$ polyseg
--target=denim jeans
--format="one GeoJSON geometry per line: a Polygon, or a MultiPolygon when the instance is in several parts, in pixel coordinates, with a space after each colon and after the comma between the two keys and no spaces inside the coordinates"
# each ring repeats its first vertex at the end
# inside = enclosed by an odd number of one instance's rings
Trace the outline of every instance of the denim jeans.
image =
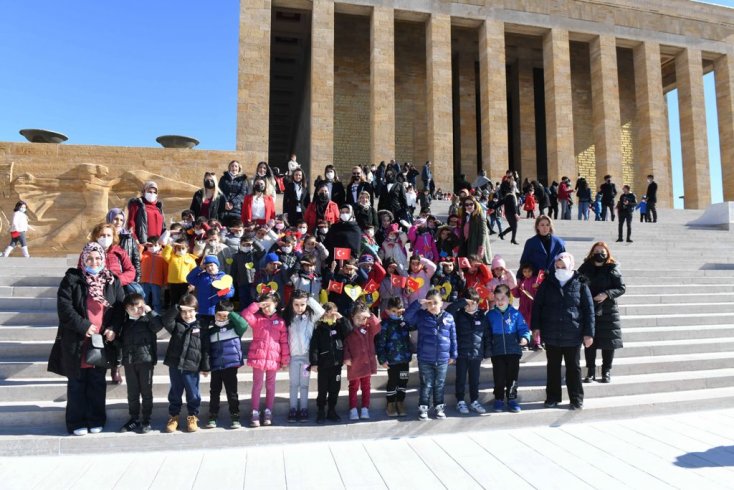
{"type": "Polygon", "coordinates": [[[171,385],[169,391],[168,397],[169,405],[169,415],[174,416],[179,415],[182,407],[182,396],[185,390],[188,415],[198,415],[201,402],[201,398],[199,386],[199,372],[183,371],[175,367],[169,366],[169,376],[171,385]]]}
{"type": "Polygon", "coordinates": [[[419,362],[420,388],[419,401],[419,405],[430,406],[433,399],[433,406],[444,405],[444,388],[448,365],[448,363],[419,362]]]}
{"type": "Polygon", "coordinates": [[[589,208],[590,202],[588,201],[579,201],[579,204],[577,218],[579,220],[589,220],[589,208]]]}
{"type": "Polygon", "coordinates": [[[156,284],[146,283],[141,283],[143,290],[145,294],[145,299],[146,303],[150,304],[152,309],[157,313],[161,315],[161,286],[156,284]]]}

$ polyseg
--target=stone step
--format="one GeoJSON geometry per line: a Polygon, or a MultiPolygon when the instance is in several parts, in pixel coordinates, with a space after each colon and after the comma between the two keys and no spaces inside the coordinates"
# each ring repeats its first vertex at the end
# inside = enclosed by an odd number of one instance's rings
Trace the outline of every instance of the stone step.
{"type": "Polygon", "coordinates": [[[27,287],[25,286],[38,287],[52,287],[57,289],[61,281],[63,274],[57,274],[21,276],[13,276],[0,274],[0,286],[27,287]]]}
{"type": "Polygon", "coordinates": [[[0,298],[57,298],[58,286],[52,287],[44,287],[22,286],[17,287],[9,286],[0,286],[0,298]]]}
{"type": "Polygon", "coordinates": [[[669,305],[699,303],[709,301],[720,303],[721,302],[730,302],[734,303],[734,290],[730,292],[702,292],[680,293],[656,294],[637,294],[637,289],[633,289],[634,293],[630,290],[618,299],[619,304],[626,306],[658,303],[669,305]]]}
{"type": "Polygon", "coordinates": [[[626,315],[621,317],[622,324],[626,327],[672,326],[696,325],[703,328],[707,325],[734,323],[734,314],[730,313],[676,313],[674,314],[644,315],[626,315]]]}
{"type": "Polygon", "coordinates": [[[734,325],[728,324],[721,325],[709,325],[704,328],[688,326],[648,327],[623,328],[623,340],[626,342],[633,342],[648,341],[652,339],[663,341],[666,340],[677,340],[707,338],[726,338],[734,336],[734,325]]]}
{"type": "Polygon", "coordinates": [[[721,293],[734,293],[734,282],[726,284],[722,283],[714,285],[701,283],[697,277],[692,283],[660,284],[660,279],[650,279],[647,284],[625,282],[627,293],[635,295],[649,295],[652,297],[666,297],[669,295],[674,295],[690,293],[691,294],[706,294],[703,292],[710,291],[721,293]]]}
{"type": "Polygon", "coordinates": [[[58,325],[58,315],[56,309],[41,311],[35,311],[31,310],[25,311],[15,309],[11,311],[0,311],[0,326],[13,326],[34,325],[45,326],[58,325]]]}
{"type": "Polygon", "coordinates": [[[619,305],[619,311],[622,316],[675,314],[691,312],[724,313],[734,312],[734,302],[706,302],[704,303],[685,303],[661,304],[619,305]]]}
{"type": "Polygon", "coordinates": [[[43,311],[51,311],[55,312],[57,308],[57,300],[56,296],[50,297],[4,297],[0,296],[0,312],[9,310],[16,311],[34,311],[38,312],[43,311]]]}

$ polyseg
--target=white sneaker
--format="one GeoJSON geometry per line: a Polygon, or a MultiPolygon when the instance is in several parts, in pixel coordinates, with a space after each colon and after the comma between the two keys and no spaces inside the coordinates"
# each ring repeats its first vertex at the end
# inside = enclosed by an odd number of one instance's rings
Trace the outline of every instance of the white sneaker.
{"type": "Polygon", "coordinates": [[[475,412],[479,414],[485,414],[486,410],[484,408],[478,400],[475,400],[475,401],[471,403],[470,408],[473,412],[475,412]]]}
{"type": "Polygon", "coordinates": [[[363,407],[361,408],[360,419],[370,419],[369,410],[367,407],[363,407]]]}
{"type": "Polygon", "coordinates": [[[428,420],[428,406],[424,405],[420,405],[419,408],[419,420],[426,421],[428,420]]]}
{"type": "Polygon", "coordinates": [[[349,420],[354,421],[359,420],[359,416],[357,408],[351,408],[349,414],[349,420]]]}
{"type": "Polygon", "coordinates": [[[446,418],[445,411],[444,413],[445,405],[443,404],[439,404],[441,405],[436,405],[435,410],[435,414],[437,419],[444,419],[446,418]]]}
{"type": "Polygon", "coordinates": [[[459,413],[463,415],[469,414],[469,409],[465,401],[459,401],[457,404],[456,408],[459,413]]]}
{"type": "Polygon", "coordinates": [[[92,434],[97,434],[102,432],[103,431],[103,427],[92,427],[94,428],[90,428],[89,431],[92,434]]]}
{"type": "Polygon", "coordinates": [[[79,428],[73,431],[73,435],[78,436],[84,436],[88,434],[88,429],[85,427],[81,427],[83,428],[79,428]]]}

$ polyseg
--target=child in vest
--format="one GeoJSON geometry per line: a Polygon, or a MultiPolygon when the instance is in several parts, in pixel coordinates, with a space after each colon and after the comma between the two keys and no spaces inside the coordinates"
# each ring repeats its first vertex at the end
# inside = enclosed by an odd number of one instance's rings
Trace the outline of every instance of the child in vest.
{"type": "Polygon", "coordinates": [[[305,258],[300,261],[300,270],[291,276],[291,281],[293,285],[294,293],[297,289],[304,292],[310,297],[317,299],[319,298],[322,287],[322,279],[311,260],[305,258]]]}
{"type": "Polygon", "coordinates": [[[167,272],[167,281],[169,289],[170,299],[171,305],[176,306],[178,302],[188,291],[188,283],[186,279],[189,273],[193,270],[197,268],[196,256],[188,252],[188,245],[185,238],[180,238],[167,245],[166,244],[161,253],[161,257],[168,263],[167,272]]]}
{"type": "Polygon", "coordinates": [[[437,419],[445,419],[444,388],[448,365],[454,363],[457,357],[457,347],[455,323],[452,315],[442,310],[443,303],[440,293],[436,290],[430,290],[424,299],[418,300],[411,304],[405,312],[404,317],[412,329],[418,329],[418,341],[417,354],[420,377],[419,412],[419,420],[428,420],[428,413],[432,401],[437,419]]]}
{"type": "Polygon", "coordinates": [[[240,306],[243,309],[251,304],[253,296],[251,288],[255,278],[256,272],[256,261],[253,249],[253,239],[249,236],[243,236],[240,240],[240,244],[238,252],[233,257],[233,262],[230,270],[232,276],[240,306]]]}
{"type": "Polygon", "coordinates": [[[141,255],[141,271],[140,282],[145,294],[145,301],[152,306],[153,310],[159,315],[162,310],[162,288],[165,286],[168,272],[168,265],[161,252],[161,248],[158,242],[158,237],[150,237],[141,255]]]}
{"type": "Polygon", "coordinates": [[[266,388],[266,400],[263,415],[262,425],[267,426],[272,425],[272,414],[274,406],[276,383],[276,374],[278,370],[287,368],[290,360],[290,356],[287,327],[282,317],[276,312],[281,298],[278,293],[272,291],[260,295],[257,300],[242,311],[242,315],[251,327],[253,337],[248,351],[247,364],[253,369],[253,381],[251,397],[252,403],[252,413],[250,427],[260,427],[260,399],[262,391],[264,377],[266,388]]]}
{"type": "Polygon", "coordinates": [[[404,402],[409,376],[409,364],[412,360],[410,336],[410,328],[403,316],[404,310],[403,301],[398,297],[390,299],[387,304],[386,317],[381,323],[381,330],[376,340],[376,352],[379,364],[388,369],[388,377],[386,390],[387,406],[386,412],[389,417],[404,416],[408,413],[405,409],[404,402]]]}
{"type": "Polygon", "coordinates": [[[165,358],[164,364],[169,367],[169,376],[171,385],[168,396],[169,406],[169,418],[166,424],[165,432],[173,432],[177,430],[179,423],[179,416],[182,406],[182,394],[186,392],[186,402],[188,414],[187,421],[187,432],[194,432],[198,430],[198,418],[201,401],[199,385],[199,373],[208,376],[210,370],[209,359],[209,338],[203,332],[197,319],[198,302],[194,295],[186,294],[180,300],[177,307],[172,308],[164,315],[163,326],[171,336],[165,358]]]}
{"type": "Polygon", "coordinates": [[[318,302],[315,297],[300,289],[295,289],[290,297],[289,306],[285,309],[283,317],[288,327],[288,340],[290,355],[289,375],[290,395],[290,408],[288,418],[289,424],[298,421],[304,423],[308,421],[308,398],[310,375],[309,364],[309,350],[314,329],[316,324],[323,315],[324,310],[318,302]]]}
{"type": "Polygon", "coordinates": [[[517,401],[517,385],[522,347],[527,345],[531,336],[528,326],[520,313],[510,305],[510,288],[502,283],[494,289],[495,307],[486,314],[490,326],[492,337],[491,345],[485,354],[485,358],[491,355],[493,370],[495,400],[493,406],[494,412],[502,412],[505,408],[505,395],[507,399],[507,408],[514,413],[519,413],[521,409],[517,401]]]}
{"type": "Polygon", "coordinates": [[[127,394],[130,419],[122,427],[119,432],[128,432],[139,431],[147,434],[151,429],[150,421],[153,407],[153,375],[154,367],[157,362],[157,332],[161,330],[163,326],[161,318],[145,303],[145,299],[141,295],[133,293],[126,296],[122,304],[128,317],[116,333],[118,343],[121,347],[123,365],[127,382],[127,394]],[[142,419],[141,416],[141,397],[142,399],[142,419]]]}
{"type": "Polygon", "coordinates": [[[324,313],[321,318],[316,324],[310,343],[309,352],[310,369],[317,372],[318,393],[317,400],[318,413],[316,423],[322,423],[327,419],[334,422],[338,422],[340,418],[335,409],[341,387],[341,375],[344,356],[344,345],[345,339],[350,332],[351,324],[339,314],[337,307],[334,303],[326,302],[324,306],[324,313]],[[328,413],[326,409],[328,405],[328,413]]]}
{"type": "Polygon", "coordinates": [[[237,374],[239,367],[243,365],[243,358],[241,338],[248,328],[248,324],[241,316],[234,312],[234,306],[230,301],[224,300],[216,304],[214,323],[209,326],[206,333],[209,337],[211,374],[210,389],[209,416],[205,429],[216,428],[220,402],[220,396],[223,384],[226,394],[231,418],[230,429],[242,428],[239,418],[239,406],[237,374]]]}
{"type": "Polygon", "coordinates": [[[23,257],[30,257],[26,240],[26,233],[29,229],[27,213],[27,204],[23,201],[18,201],[15,206],[10,231],[11,239],[9,244],[2,255],[7,258],[15,247],[20,246],[23,257]]]}
{"type": "Polygon", "coordinates": [[[416,255],[412,255],[410,259],[408,278],[415,280],[419,284],[416,289],[406,284],[405,293],[406,303],[409,304],[419,299],[424,298],[426,294],[431,288],[431,280],[436,271],[436,264],[427,258],[416,255]]]}
{"type": "Polygon", "coordinates": [[[375,337],[380,331],[380,321],[375,315],[370,313],[369,308],[362,300],[358,300],[353,305],[349,320],[352,326],[351,333],[345,338],[344,363],[347,367],[347,374],[349,382],[349,397],[350,411],[349,420],[370,419],[369,413],[371,382],[371,376],[377,373],[377,367],[375,349],[375,337]],[[361,412],[357,408],[357,390],[361,390],[361,412]]]}
{"type": "Polygon", "coordinates": [[[213,283],[223,278],[225,274],[219,269],[220,265],[218,258],[213,255],[207,255],[202,261],[201,267],[193,270],[187,275],[187,282],[196,288],[196,292],[199,308],[197,317],[203,328],[206,328],[214,322],[215,307],[219,301],[233,297],[235,290],[231,287],[225,291],[220,290],[214,287],[213,283]]]}
{"type": "MultiPolygon", "coordinates": [[[[520,271],[522,275],[518,286],[512,290],[512,295],[519,298],[519,306],[518,310],[523,317],[527,325],[530,325],[534,298],[540,283],[538,279],[538,275],[534,273],[533,265],[527,264],[522,264],[520,271]]],[[[532,337],[531,347],[535,350],[542,350],[542,346],[540,340],[540,336],[532,337]]]]}

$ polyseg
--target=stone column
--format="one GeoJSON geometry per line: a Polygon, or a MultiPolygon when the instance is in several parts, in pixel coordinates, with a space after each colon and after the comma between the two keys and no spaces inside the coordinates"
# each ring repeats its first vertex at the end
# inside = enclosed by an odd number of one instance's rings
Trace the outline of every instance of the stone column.
{"type": "Polygon", "coordinates": [[[538,176],[537,167],[536,131],[534,81],[534,76],[532,59],[529,59],[530,52],[525,53],[521,51],[518,63],[519,95],[520,156],[520,171],[521,179],[528,178],[533,181],[538,176]]]}
{"type": "Polygon", "coordinates": [[[371,109],[370,113],[371,133],[370,163],[375,164],[383,160],[388,161],[395,157],[395,52],[394,37],[395,25],[393,8],[375,6],[372,13],[371,25],[370,68],[370,97],[371,109]]]}
{"type": "Polygon", "coordinates": [[[673,208],[671,172],[670,167],[667,108],[663,92],[660,50],[659,44],[652,42],[645,42],[636,46],[633,51],[636,101],[638,128],[638,136],[639,178],[640,182],[635,184],[646,186],[645,181],[647,175],[653,174],[658,185],[657,200],[657,208],[673,208]]]}
{"type": "Polygon", "coordinates": [[[702,58],[700,50],[686,48],[675,58],[676,78],[678,93],[681,143],[683,166],[684,192],[684,204],[686,209],[701,209],[706,207],[711,203],[710,186],[710,174],[708,158],[708,149],[702,67],[702,58]]]}
{"type": "Polygon", "coordinates": [[[508,147],[506,65],[504,22],[487,19],[479,29],[479,54],[481,122],[482,167],[490,178],[495,179],[502,177],[509,166],[508,147]]]}
{"type": "Polygon", "coordinates": [[[714,68],[715,72],[716,91],[719,137],[724,201],[734,201],[734,57],[730,55],[722,55],[715,62],[714,68]]]}
{"type": "Polygon", "coordinates": [[[427,98],[426,109],[428,124],[427,144],[428,150],[428,159],[433,162],[433,175],[436,187],[441,188],[445,191],[453,191],[453,131],[452,108],[451,23],[450,15],[440,14],[433,14],[427,23],[426,36],[426,76],[427,98]]]}
{"type": "Polygon", "coordinates": [[[258,162],[268,159],[269,143],[270,50],[271,34],[271,0],[241,0],[240,8],[237,115],[236,149],[244,153],[243,167],[247,173],[251,173],[258,162]]]}
{"type": "Polygon", "coordinates": [[[563,176],[567,176],[572,179],[576,178],[577,170],[574,152],[574,140],[569,36],[566,30],[555,28],[545,34],[543,40],[544,85],[545,95],[546,117],[547,165],[548,182],[557,181],[563,176]]]}
{"type": "Polygon", "coordinates": [[[333,164],[334,146],[333,140],[334,124],[334,2],[326,0],[313,0],[312,17],[311,56],[311,149],[311,167],[315,172],[329,164],[333,164]]]}
{"type": "Polygon", "coordinates": [[[614,36],[603,35],[594,39],[590,44],[591,85],[592,89],[592,115],[595,150],[596,174],[596,188],[602,183],[604,175],[612,175],[613,179],[620,184],[632,184],[622,180],[621,128],[616,43],[614,36]]]}

